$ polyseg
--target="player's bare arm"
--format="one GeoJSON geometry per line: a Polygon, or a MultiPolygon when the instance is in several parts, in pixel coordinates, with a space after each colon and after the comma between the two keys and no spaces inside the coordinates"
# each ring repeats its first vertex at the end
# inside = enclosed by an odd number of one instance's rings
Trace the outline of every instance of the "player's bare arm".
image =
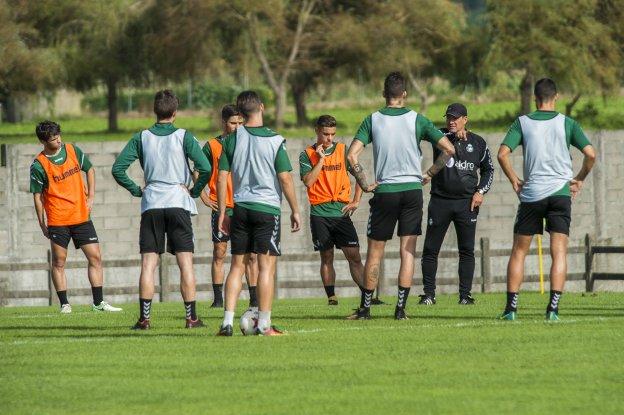
{"type": "MultiPolygon", "coordinates": [[[[215,211],[218,210],[218,204],[211,200],[209,196],[209,188],[207,185],[202,191],[200,195],[200,198],[204,205],[210,208],[215,211]]],[[[196,182],[199,176],[199,171],[198,173],[195,169],[192,174],[193,183],[197,183],[196,182]]]]}
{"type": "Polygon", "coordinates": [[[430,168],[428,169],[423,177],[423,184],[428,184],[433,176],[443,169],[450,158],[455,155],[455,150],[453,145],[447,137],[443,137],[438,141],[437,146],[441,151],[441,153],[430,168]]]}
{"type": "Polygon", "coordinates": [[[314,166],[311,171],[304,175],[302,180],[305,186],[309,188],[317,181],[320,174],[322,170],[324,164],[325,154],[323,147],[319,144],[316,149],[316,152],[320,158],[319,162],[314,166]]]}
{"type": "Polygon", "coordinates": [[[365,172],[362,165],[358,161],[359,154],[363,151],[364,147],[361,141],[354,139],[351,144],[348,151],[347,159],[352,167],[351,170],[352,175],[354,176],[358,184],[364,192],[371,192],[377,187],[377,183],[368,184],[368,180],[365,172]]]}
{"type": "Polygon", "coordinates": [[[596,157],[595,151],[592,145],[586,145],[582,150],[584,157],[581,169],[577,175],[570,181],[570,191],[573,198],[574,198],[580,193],[583,183],[585,179],[592,169],[595,163],[596,157]]]}
{"type": "Polygon", "coordinates": [[[38,221],[43,234],[47,238],[49,238],[48,230],[45,219],[42,195],[41,193],[34,193],[33,196],[34,204],[38,221]]]}
{"type": "Polygon", "coordinates": [[[359,206],[360,201],[363,193],[362,188],[356,182],[355,189],[353,200],[342,208],[342,213],[346,216],[350,216],[356,211],[359,206]]]}
{"type": "Polygon", "coordinates": [[[284,196],[289,204],[291,211],[290,219],[291,223],[291,232],[296,232],[300,230],[301,226],[301,221],[297,199],[293,180],[290,172],[282,172],[277,174],[284,196]]]}
{"type": "Polygon", "coordinates": [[[512,185],[513,189],[516,194],[520,194],[520,192],[524,183],[518,176],[514,170],[510,159],[511,151],[509,147],[505,145],[501,145],[499,149],[498,156],[498,160],[502,170],[512,185]]]}
{"type": "Polygon", "coordinates": [[[225,234],[229,234],[230,218],[226,214],[227,181],[229,175],[229,171],[225,170],[219,170],[217,182],[217,188],[218,210],[219,214],[218,225],[218,229],[225,234]]]}
{"type": "Polygon", "coordinates": [[[88,171],[86,176],[87,178],[87,202],[88,210],[91,211],[94,202],[95,192],[95,170],[92,166],[88,171]]]}

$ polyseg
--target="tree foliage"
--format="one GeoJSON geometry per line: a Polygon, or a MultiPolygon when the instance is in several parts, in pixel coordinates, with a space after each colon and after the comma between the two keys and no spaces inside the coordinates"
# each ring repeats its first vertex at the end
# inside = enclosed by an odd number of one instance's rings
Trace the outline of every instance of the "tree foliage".
{"type": "Polygon", "coordinates": [[[552,77],[566,90],[578,94],[599,90],[608,91],[618,84],[617,73],[621,57],[618,47],[609,27],[598,20],[596,13],[598,4],[597,0],[576,0],[572,8],[567,0],[530,1],[497,0],[488,2],[487,18],[491,33],[491,48],[487,57],[487,62],[493,70],[497,69],[522,71],[523,77],[520,87],[521,99],[521,113],[530,112],[532,90],[535,80],[544,76],[552,77]]]}

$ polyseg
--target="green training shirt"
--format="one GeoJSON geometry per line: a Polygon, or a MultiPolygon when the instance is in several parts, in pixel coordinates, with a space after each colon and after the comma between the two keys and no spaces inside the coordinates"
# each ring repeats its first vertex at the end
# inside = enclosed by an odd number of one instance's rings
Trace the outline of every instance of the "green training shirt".
{"type": "MultiPolygon", "coordinates": [[[[141,136],[142,132],[138,132],[132,136],[130,140],[116,159],[112,168],[112,173],[118,184],[125,188],[134,196],[138,197],[142,196],[142,189],[127,175],[126,171],[133,162],[138,159],[142,169],[144,167],[143,160],[143,153],[141,136]]],[[[199,176],[193,187],[189,192],[193,198],[197,198],[202,190],[209,181],[211,173],[211,166],[210,162],[203,153],[201,148],[192,133],[186,129],[183,140],[183,148],[185,156],[194,162],[194,168],[199,172],[199,176]]],[[[167,136],[174,133],[179,129],[171,123],[156,123],[148,130],[153,134],[159,136],[167,136]]]]}
{"type": "MultiPolygon", "coordinates": [[[[315,205],[311,205],[310,210],[310,214],[314,216],[329,217],[343,217],[342,208],[347,204],[342,202],[327,202],[315,205]]],[[[310,159],[305,151],[301,152],[299,157],[300,175],[302,181],[303,177],[311,171],[313,167],[310,159]]],[[[328,156],[332,155],[336,148],[336,143],[334,143],[329,148],[325,150],[325,154],[328,156]]],[[[346,151],[345,154],[345,164],[350,171],[350,166],[346,158],[346,151]]]]}
{"type": "MultiPolygon", "coordinates": [[[[566,116],[564,124],[567,143],[568,147],[571,145],[582,151],[584,147],[591,144],[581,127],[575,120],[566,116]]],[[[519,118],[512,124],[503,140],[502,145],[508,146],[512,152],[523,142],[523,136],[519,118]]],[[[538,110],[526,115],[531,119],[541,121],[551,120],[560,114],[556,111],[548,111],[538,110]]],[[[569,182],[561,188],[550,196],[571,196],[569,182]]]]}
{"type": "MultiPolygon", "coordinates": [[[[219,161],[219,170],[231,171],[231,165],[236,147],[237,138],[236,131],[227,136],[223,142],[223,151],[219,161]]],[[[277,152],[274,164],[275,172],[278,174],[284,172],[289,172],[293,170],[285,147],[284,141],[277,152]]],[[[274,206],[258,202],[246,202],[236,203],[235,204],[248,209],[270,214],[275,215],[281,215],[280,209],[274,206]]],[[[266,127],[249,127],[243,126],[250,135],[257,137],[273,137],[279,134],[266,127]]]]}
{"type": "MultiPolygon", "coordinates": [[[[48,184],[47,174],[39,161],[36,158],[32,163],[30,169],[30,193],[42,193],[47,188],[48,184]]],[[[87,172],[93,167],[87,155],[83,153],[81,149],[75,145],[73,145],[81,170],[87,172]]],[[[67,153],[64,142],[56,155],[51,156],[45,155],[53,164],[60,165],[64,163],[67,157],[67,153]]]]}
{"type": "MultiPolygon", "coordinates": [[[[427,118],[418,112],[416,117],[415,126],[415,138],[418,144],[423,140],[428,141],[435,145],[445,135],[427,118]]],[[[355,135],[355,139],[361,141],[365,146],[373,142],[374,138],[373,135],[372,114],[364,119],[355,135]]],[[[416,189],[422,189],[422,184],[418,182],[410,182],[408,183],[401,183],[381,184],[375,190],[376,193],[384,193],[397,192],[416,189]]],[[[408,107],[396,108],[386,107],[379,110],[378,112],[384,115],[391,116],[401,116],[406,114],[411,111],[408,107]]]]}

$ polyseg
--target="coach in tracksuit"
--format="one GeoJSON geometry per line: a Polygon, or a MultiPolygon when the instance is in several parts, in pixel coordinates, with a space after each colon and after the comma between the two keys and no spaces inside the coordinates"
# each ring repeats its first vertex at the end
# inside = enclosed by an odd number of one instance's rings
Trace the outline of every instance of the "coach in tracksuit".
{"type": "MultiPolygon", "coordinates": [[[[457,138],[456,133],[464,131],[468,120],[466,107],[458,102],[448,106],[445,116],[447,128],[442,130],[455,146],[455,156],[448,161],[445,168],[431,179],[431,196],[428,208],[428,220],[422,258],[422,268],[424,295],[421,295],[419,304],[430,305],[435,304],[435,283],[439,252],[449,225],[453,222],[457,235],[459,254],[459,304],[465,305],[474,304],[474,299],[470,296],[475,266],[474,248],[477,219],[479,207],[483,202],[484,196],[490,188],[493,178],[493,164],[487,144],[483,138],[471,132],[467,132],[465,140],[457,138]]],[[[434,147],[434,159],[439,156],[440,150],[434,147]]]]}

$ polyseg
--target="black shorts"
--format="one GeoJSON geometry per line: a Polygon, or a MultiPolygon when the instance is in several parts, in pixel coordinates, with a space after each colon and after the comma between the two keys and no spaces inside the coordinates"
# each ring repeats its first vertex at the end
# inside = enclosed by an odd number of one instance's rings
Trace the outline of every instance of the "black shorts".
{"type": "Polygon", "coordinates": [[[233,214],[231,218],[230,228],[231,250],[232,255],[242,255],[248,253],[264,254],[268,253],[273,256],[277,256],[281,255],[280,241],[280,216],[248,209],[240,206],[235,205],[233,214]]]}
{"type": "Polygon", "coordinates": [[[140,253],[155,253],[162,254],[165,250],[165,235],[167,244],[167,252],[174,254],[178,252],[194,252],[194,239],[190,213],[184,209],[180,208],[166,208],[162,209],[151,209],[144,212],[141,216],[139,244],[140,244],[140,253]]]}
{"type": "Polygon", "coordinates": [[[567,196],[551,196],[536,202],[521,202],[518,208],[517,214],[514,226],[514,233],[524,235],[542,234],[544,229],[543,224],[545,218],[546,221],[546,230],[549,232],[555,232],[569,235],[571,219],[571,197],[567,196]]]}
{"type": "Polygon", "coordinates": [[[379,241],[386,241],[392,239],[395,226],[398,222],[397,236],[421,235],[421,224],[423,213],[423,195],[421,189],[415,189],[398,192],[386,193],[376,193],[369,202],[370,206],[370,211],[367,234],[369,238],[379,241]]]}
{"type": "Polygon", "coordinates": [[[340,217],[325,217],[310,215],[310,223],[312,235],[312,239],[315,251],[323,251],[335,248],[352,247],[359,247],[359,242],[356,230],[350,217],[346,216],[340,217]]]}
{"type": "Polygon", "coordinates": [[[229,235],[223,233],[218,229],[218,225],[219,213],[213,210],[211,216],[212,238],[212,243],[219,243],[223,242],[227,243],[230,239],[229,235]]]}
{"type": "Polygon", "coordinates": [[[68,247],[70,240],[73,240],[75,248],[77,249],[84,245],[95,243],[99,243],[98,237],[92,221],[89,221],[79,224],[67,226],[48,226],[49,237],[52,242],[66,249],[68,247]]]}

